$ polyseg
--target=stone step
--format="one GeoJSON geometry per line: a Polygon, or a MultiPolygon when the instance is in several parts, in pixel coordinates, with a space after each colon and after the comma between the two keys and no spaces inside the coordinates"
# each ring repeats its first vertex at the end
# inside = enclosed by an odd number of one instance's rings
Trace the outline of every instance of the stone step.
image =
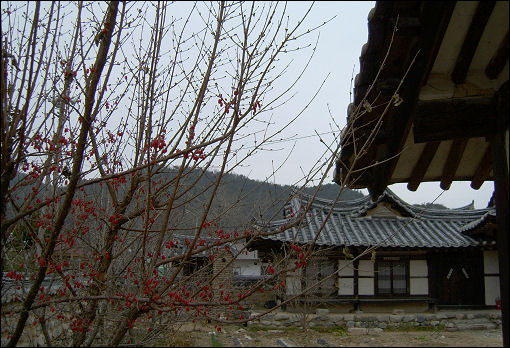
{"type": "Polygon", "coordinates": [[[243,345],[239,338],[234,336],[232,339],[235,347],[243,347],[243,345]]]}
{"type": "Polygon", "coordinates": [[[496,329],[496,324],[492,323],[466,323],[464,324],[458,324],[457,323],[456,328],[461,331],[466,330],[489,330],[496,329]]]}
{"type": "Polygon", "coordinates": [[[464,320],[454,319],[450,321],[456,324],[470,323],[475,324],[481,324],[492,323],[492,321],[490,319],[486,318],[477,318],[473,319],[462,319],[464,320]]]}
{"type": "Polygon", "coordinates": [[[277,345],[284,347],[290,347],[292,346],[288,344],[288,343],[281,339],[276,339],[276,341],[275,341],[277,345]]]}
{"type": "Polygon", "coordinates": [[[328,342],[321,338],[318,338],[317,341],[318,344],[322,346],[329,347],[331,346],[328,343],[328,342]]]}

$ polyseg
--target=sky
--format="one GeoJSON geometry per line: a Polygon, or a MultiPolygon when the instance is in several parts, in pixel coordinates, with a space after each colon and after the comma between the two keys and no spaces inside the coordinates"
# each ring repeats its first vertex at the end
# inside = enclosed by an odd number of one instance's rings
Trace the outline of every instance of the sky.
{"type": "MultiPolygon", "coordinates": [[[[298,113],[311,99],[326,78],[326,81],[313,101],[292,126],[285,132],[286,136],[296,140],[282,142],[274,145],[271,151],[264,151],[254,156],[245,167],[236,170],[237,173],[246,175],[253,179],[262,180],[266,179],[269,165],[277,167],[284,162],[280,170],[267,181],[279,184],[296,184],[313,166],[317,158],[327,149],[315,133],[319,133],[324,141],[329,144],[338,139],[338,132],[332,133],[337,127],[332,122],[336,122],[340,128],[345,127],[347,106],[350,102],[351,80],[359,71],[359,58],[363,44],[367,42],[368,36],[367,16],[370,10],[375,6],[375,2],[350,2],[318,1],[314,5],[310,14],[304,24],[313,27],[333,17],[333,19],[315,33],[312,41],[319,37],[318,46],[310,65],[296,87],[297,94],[291,102],[281,107],[274,118],[281,118],[282,114],[291,115],[298,113]]],[[[406,184],[395,184],[388,187],[408,203],[415,204],[434,202],[452,208],[464,206],[474,201],[475,208],[485,208],[491,197],[494,188],[493,181],[488,181],[478,190],[471,189],[470,182],[454,182],[449,190],[443,192],[438,182],[422,183],[416,191],[409,191],[406,184]]],[[[289,15],[298,17],[304,14],[310,4],[306,2],[289,2],[289,15]]],[[[294,57],[293,66],[295,70],[291,70],[289,76],[297,72],[305,65],[308,58],[307,54],[300,54],[294,57]]],[[[326,177],[325,183],[332,182],[333,170],[326,177]]],[[[368,190],[362,190],[363,194],[368,194],[368,190]]]]}
{"type": "MultiPolygon", "coordinates": [[[[258,180],[285,185],[302,185],[304,175],[313,169],[318,159],[323,164],[325,160],[324,154],[332,154],[328,148],[334,148],[339,139],[339,131],[346,125],[347,107],[350,102],[353,79],[359,71],[359,58],[363,44],[368,40],[367,16],[376,3],[372,1],[319,1],[314,3],[311,11],[302,25],[301,32],[314,28],[327,21],[325,25],[305,36],[299,42],[303,45],[312,45],[307,49],[284,54],[279,63],[279,68],[291,62],[289,69],[277,83],[274,93],[290,85],[301,72],[308,62],[313,46],[318,44],[307,69],[295,86],[289,101],[275,110],[269,111],[263,116],[271,120],[270,131],[279,131],[287,121],[299,115],[295,122],[279,134],[277,139],[284,140],[271,143],[246,161],[243,166],[236,168],[233,172],[258,180]],[[274,168],[281,168],[271,177],[274,168]]],[[[470,189],[469,182],[454,182],[449,190],[444,192],[439,188],[439,182],[421,184],[416,192],[409,191],[406,184],[396,184],[388,187],[408,203],[417,204],[432,202],[444,205],[449,208],[456,208],[469,204],[474,200],[475,208],[486,208],[493,191],[493,181],[484,183],[479,190],[470,189]]],[[[288,2],[287,10],[292,25],[305,14],[311,3],[306,1],[288,2]]],[[[171,16],[186,18],[190,6],[190,2],[176,2],[171,5],[171,16]]],[[[190,26],[190,30],[200,30],[203,21],[195,19],[190,26]]],[[[332,183],[334,166],[326,175],[325,183],[332,183]]],[[[258,131],[262,130],[265,125],[259,125],[258,131]]],[[[362,190],[363,194],[368,194],[368,190],[362,190]]],[[[254,130],[254,138],[259,135],[254,130]]]]}

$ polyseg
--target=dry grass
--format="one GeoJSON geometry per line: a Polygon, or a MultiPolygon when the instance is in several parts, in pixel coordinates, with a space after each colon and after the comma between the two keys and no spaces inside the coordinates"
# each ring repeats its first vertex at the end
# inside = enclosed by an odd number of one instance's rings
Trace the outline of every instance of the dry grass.
{"type": "Polygon", "coordinates": [[[192,337],[191,333],[179,331],[175,332],[170,332],[167,336],[165,341],[165,346],[176,347],[191,347],[195,346],[193,337],[192,337]]]}

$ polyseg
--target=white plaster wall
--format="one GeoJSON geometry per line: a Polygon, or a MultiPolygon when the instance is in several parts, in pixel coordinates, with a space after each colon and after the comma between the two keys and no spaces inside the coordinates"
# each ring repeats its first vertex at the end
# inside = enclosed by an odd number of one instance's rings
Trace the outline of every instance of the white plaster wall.
{"type": "Polygon", "coordinates": [[[287,276],[286,279],[286,294],[289,295],[295,295],[300,293],[301,291],[301,278],[297,276],[287,276]]]}
{"type": "MultiPolygon", "coordinates": [[[[301,268],[298,268],[293,271],[288,272],[287,275],[291,277],[301,277],[303,268],[299,267],[301,268]]],[[[288,265],[295,265],[295,263],[299,260],[297,259],[289,259],[288,265]]]]}
{"type": "Polygon", "coordinates": [[[338,276],[352,276],[354,275],[354,271],[353,267],[352,262],[351,260],[339,260],[338,265],[338,266],[340,270],[338,274],[340,275],[338,276]]]}
{"type": "Polygon", "coordinates": [[[485,276],[484,282],[485,284],[485,304],[488,305],[495,305],[496,303],[496,299],[501,297],[500,296],[500,286],[499,277],[497,276],[485,276]]]}
{"type": "Polygon", "coordinates": [[[354,279],[352,278],[339,278],[338,283],[339,281],[339,287],[338,294],[341,295],[354,295],[354,279]]]}
{"type": "Polygon", "coordinates": [[[410,277],[427,277],[428,273],[427,260],[410,260],[410,277]]]}
{"type": "Polygon", "coordinates": [[[497,251],[485,251],[483,252],[484,260],[484,273],[487,274],[499,274],[499,266],[498,255],[497,251]]]}
{"type": "Polygon", "coordinates": [[[233,263],[233,268],[239,267],[241,272],[240,271],[240,275],[261,275],[261,269],[260,262],[259,262],[252,260],[245,260],[236,259],[233,263]],[[254,264],[257,263],[257,265],[254,264]]]}
{"type": "Polygon", "coordinates": [[[428,280],[428,271],[427,260],[410,260],[410,295],[429,295],[428,280]]]}
{"type": "MultiPolygon", "coordinates": [[[[258,258],[258,250],[248,251],[245,249],[238,255],[236,259],[244,259],[257,260],[258,258]]],[[[233,245],[236,250],[238,250],[242,249],[244,245],[238,243],[233,245]]]]}
{"type": "Polygon", "coordinates": [[[374,295],[374,278],[358,278],[358,294],[361,295],[374,295]]]}
{"type": "Polygon", "coordinates": [[[374,263],[370,260],[361,260],[359,261],[358,274],[360,276],[368,276],[373,277],[374,275],[374,263]]]}
{"type": "Polygon", "coordinates": [[[250,252],[250,251],[243,250],[237,257],[237,259],[244,259],[257,260],[258,258],[258,251],[256,250],[250,252]],[[247,251],[247,255],[246,253],[247,251]]]}
{"type": "Polygon", "coordinates": [[[427,295],[429,294],[428,283],[428,278],[410,278],[410,295],[427,295]]]}

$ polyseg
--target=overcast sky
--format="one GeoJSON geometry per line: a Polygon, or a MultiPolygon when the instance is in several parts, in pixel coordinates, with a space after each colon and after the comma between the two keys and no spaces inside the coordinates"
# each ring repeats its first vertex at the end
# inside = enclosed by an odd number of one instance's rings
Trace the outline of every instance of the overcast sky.
{"type": "MultiPolygon", "coordinates": [[[[273,145],[272,150],[260,153],[249,161],[250,165],[235,171],[253,179],[264,180],[269,173],[268,166],[278,167],[294,148],[290,156],[276,176],[269,181],[281,184],[292,184],[298,182],[309,169],[313,167],[315,161],[326,149],[315,134],[319,133],[328,144],[338,137],[338,132],[332,133],[332,116],[341,128],[345,126],[347,107],[350,101],[351,77],[359,72],[359,58],[362,46],[368,40],[367,14],[375,6],[375,2],[347,2],[319,1],[314,6],[305,24],[311,28],[336,15],[334,19],[316,33],[312,41],[320,34],[317,50],[307,71],[296,87],[297,95],[287,104],[278,110],[275,119],[298,113],[310,100],[326,77],[328,77],[319,94],[291,128],[284,134],[288,137],[294,137],[295,141],[288,141],[273,145]]],[[[396,194],[411,204],[431,202],[441,194],[435,202],[451,208],[455,208],[469,204],[474,200],[475,208],[485,208],[493,192],[493,181],[483,183],[479,190],[472,190],[469,182],[454,182],[449,190],[442,193],[439,182],[422,183],[416,192],[409,191],[406,184],[396,184],[389,186],[396,194]]],[[[309,2],[290,2],[289,7],[289,15],[298,17],[302,15],[309,6],[309,2]]],[[[307,54],[300,54],[294,57],[293,68],[296,73],[307,63],[307,54]]],[[[332,171],[325,182],[332,182],[332,171]]],[[[368,194],[367,189],[362,192],[368,194]]]]}
{"type": "MultiPolygon", "coordinates": [[[[320,134],[325,143],[333,148],[339,137],[339,130],[345,126],[347,106],[350,102],[351,80],[359,71],[359,58],[363,44],[368,40],[367,14],[375,6],[375,2],[362,1],[358,2],[345,1],[341,2],[327,1],[320,1],[315,3],[300,32],[311,29],[331,19],[326,25],[304,37],[301,43],[315,45],[318,39],[318,45],[308,69],[294,88],[293,97],[289,102],[273,111],[269,111],[263,116],[271,119],[272,131],[281,129],[282,125],[303,111],[295,123],[278,136],[286,141],[274,142],[248,160],[243,167],[237,168],[235,172],[257,180],[265,180],[271,173],[273,168],[281,167],[275,175],[267,181],[284,185],[301,184],[304,174],[309,172],[328,149],[320,140],[316,134],[320,134]]],[[[485,208],[493,192],[493,181],[484,183],[479,190],[470,189],[469,182],[454,182],[449,190],[443,193],[435,202],[451,208],[455,208],[469,204],[474,200],[476,208],[485,208]]],[[[405,183],[389,186],[393,191],[403,199],[411,204],[432,202],[442,192],[438,182],[421,184],[416,192],[408,191],[405,183]]],[[[278,67],[282,67],[292,59],[293,61],[285,76],[276,83],[275,89],[285,88],[301,73],[312,52],[311,48],[283,55],[278,67]]],[[[288,13],[291,24],[299,20],[310,6],[310,2],[301,1],[288,3],[288,13]]],[[[177,2],[171,5],[171,16],[186,18],[188,12],[193,4],[189,2],[177,2]]],[[[203,21],[195,19],[190,24],[190,30],[200,30],[203,21]]],[[[327,175],[325,182],[332,183],[333,169],[327,175]]],[[[255,138],[262,133],[253,133],[255,138]]],[[[278,3],[282,8],[284,3],[278,3]]]]}

